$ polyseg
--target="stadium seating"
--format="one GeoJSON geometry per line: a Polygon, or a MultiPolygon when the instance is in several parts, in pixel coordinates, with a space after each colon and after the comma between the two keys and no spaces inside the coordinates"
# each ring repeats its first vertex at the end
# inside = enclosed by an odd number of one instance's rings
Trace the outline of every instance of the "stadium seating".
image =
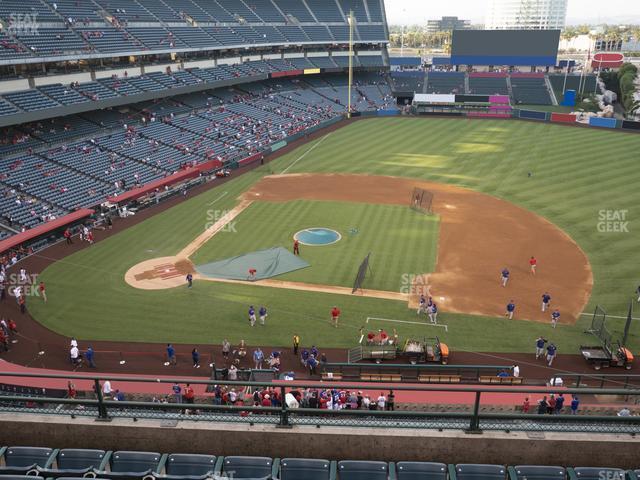
{"type": "Polygon", "coordinates": [[[95,470],[101,470],[105,467],[105,463],[109,458],[106,451],[102,450],[68,449],[63,449],[58,451],[54,458],[55,462],[51,462],[51,466],[38,468],[38,474],[47,478],[70,477],[74,476],[81,477],[95,470]]]}
{"type": "MultiPolygon", "coordinates": [[[[596,81],[596,75],[586,75],[582,76],[575,74],[570,74],[566,76],[566,89],[569,90],[582,91],[586,94],[594,93],[596,81]]],[[[565,75],[549,75],[549,79],[557,97],[558,102],[561,102],[563,97],[563,88],[565,85],[565,75]]]]}
{"type": "Polygon", "coordinates": [[[277,472],[277,480],[296,480],[300,479],[311,480],[328,480],[336,477],[336,463],[328,460],[312,459],[284,458],[279,462],[279,472],[277,472]]]}
{"type": "Polygon", "coordinates": [[[337,470],[340,480],[387,480],[389,470],[389,466],[386,462],[374,461],[356,461],[348,460],[338,462],[337,470]]]}
{"type": "Polygon", "coordinates": [[[478,77],[470,74],[469,79],[469,93],[481,95],[509,95],[509,93],[506,76],[500,77],[478,77]]]}
{"type": "Polygon", "coordinates": [[[555,466],[533,466],[519,465],[521,466],[509,467],[510,480],[554,480],[552,479],[562,480],[566,479],[566,471],[563,467],[555,466]]]}
{"type": "Polygon", "coordinates": [[[517,104],[548,105],[552,104],[551,98],[544,79],[543,77],[532,77],[534,78],[511,76],[511,83],[514,101],[517,104]]]}
{"type": "Polygon", "coordinates": [[[211,476],[216,468],[217,457],[212,455],[175,454],[168,456],[165,465],[166,473],[154,472],[154,476],[160,479],[173,480],[202,480],[211,476]]]}
{"type": "Polygon", "coordinates": [[[570,479],[591,480],[614,479],[624,479],[626,475],[625,471],[621,469],[606,467],[577,467],[575,468],[569,468],[568,471],[570,479]]]}
{"type": "Polygon", "coordinates": [[[34,474],[38,467],[48,468],[54,459],[56,452],[54,449],[41,447],[23,447],[18,446],[14,447],[8,447],[0,449],[0,456],[4,461],[4,465],[0,466],[0,474],[17,475],[21,475],[34,474]]]}
{"type": "Polygon", "coordinates": [[[117,451],[108,457],[108,462],[109,470],[94,469],[96,476],[105,479],[119,480],[138,479],[152,474],[164,466],[167,456],[152,452],[130,451],[117,451]]]}
{"type": "Polygon", "coordinates": [[[447,480],[447,466],[441,463],[421,462],[398,462],[396,465],[396,476],[397,480],[447,480]]]}
{"type": "Polygon", "coordinates": [[[222,465],[215,473],[221,475],[232,472],[232,478],[239,480],[244,480],[267,479],[271,478],[273,467],[273,460],[268,457],[249,457],[229,456],[224,458],[222,465]]]}
{"type": "Polygon", "coordinates": [[[427,91],[426,93],[445,94],[460,93],[465,93],[465,89],[464,85],[465,79],[465,74],[460,72],[429,72],[428,76],[427,91]]]}
{"type": "Polygon", "coordinates": [[[505,480],[506,476],[506,468],[501,465],[471,464],[459,464],[455,466],[455,473],[457,480],[505,480]]]}

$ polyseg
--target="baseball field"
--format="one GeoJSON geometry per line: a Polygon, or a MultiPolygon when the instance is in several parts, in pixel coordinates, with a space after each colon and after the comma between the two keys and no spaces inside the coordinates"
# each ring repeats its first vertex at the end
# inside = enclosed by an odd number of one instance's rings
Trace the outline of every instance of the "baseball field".
{"type": "MultiPolygon", "coordinates": [[[[603,305],[609,314],[608,327],[615,335],[621,332],[629,303],[640,282],[637,225],[640,173],[637,164],[640,136],[618,132],[515,121],[393,118],[358,121],[322,136],[266,164],[196,196],[48,266],[41,276],[47,285],[48,303],[31,300],[28,310],[41,324],[61,334],[85,340],[218,344],[226,337],[234,344],[243,339],[250,345],[285,346],[295,332],[306,342],[331,347],[353,347],[369,317],[372,325],[396,328],[401,337],[438,335],[456,351],[499,352],[529,352],[534,338],[541,334],[552,339],[566,353],[576,353],[579,344],[594,341],[585,333],[594,305],[603,305]],[[313,227],[327,227],[340,233],[342,239],[328,246],[302,246],[301,256],[310,266],[262,282],[220,282],[197,275],[192,290],[186,287],[183,272],[202,264],[277,246],[291,250],[294,233],[313,227]],[[182,260],[168,266],[169,282],[158,287],[125,280],[128,271],[168,257],[182,260]],[[440,307],[438,321],[448,329],[424,326],[413,308],[421,288],[430,290],[440,307]],[[426,215],[409,209],[411,190],[415,185],[434,192],[434,215],[426,215]],[[539,310],[539,297],[547,290],[563,315],[555,331],[539,310]],[[360,262],[371,251],[371,267],[360,294],[349,294],[360,262]],[[268,307],[267,325],[250,328],[247,318],[248,305],[268,307]],[[336,304],[342,309],[340,329],[329,325],[329,310],[336,304]],[[514,321],[504,318],[504,307],[512,298],[518,306],[514,321]],[[499,274],[505,266],[513,273],[506,289],[499,285],[499,274]],[[538,274],[532,278],[527,261],[532,254],[539,260],[538,274]]],[[[640,339],[635,321],[628,346],[638,351],[640,339]]]]}

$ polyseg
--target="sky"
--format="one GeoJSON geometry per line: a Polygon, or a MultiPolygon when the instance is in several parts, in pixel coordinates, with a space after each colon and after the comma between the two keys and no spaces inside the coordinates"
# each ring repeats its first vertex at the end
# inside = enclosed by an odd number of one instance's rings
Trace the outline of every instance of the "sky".
{"type": "MultiPolygon", "coordinates": [[[[488,0],[384,0],[388,20],[390,24],[412,24],[425,23],[429,19],[437,19],[443,16],[457,16],[464,19],[469,19],[475,24],[484,24],[484,13],[488,0]]],[[[600,0],[568,0],[567,24],[572,25],[587,23],[595,24],[602,23],[628,23],[640,24],[640,0],[608,0],[604,2],[600,0]]]]}

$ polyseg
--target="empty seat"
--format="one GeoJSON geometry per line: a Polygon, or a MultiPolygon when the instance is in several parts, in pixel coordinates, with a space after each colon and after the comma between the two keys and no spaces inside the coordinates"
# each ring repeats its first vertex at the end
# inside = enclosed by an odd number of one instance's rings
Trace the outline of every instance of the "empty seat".
{"type": "Polygon", "coordinates": [[[296,480],[300,479],[311,480],[328,480],[335,477],[335,462],[330,462],[329,460],[317,459],[291,458],[286,458],[281,460],[280,465],[280,470],[278,480],[296,480]]]}
{"type": "Polygon", "coordinates": [[[504,480],[506,477],[506,468],[501,465],[477,464],[458,464],[455,469],[457,480],[504,480]]]}
{"type": "Polygon", "coordinates": [[[232,456],[226,457],[222,463],[222,469],[216,469],[216,474],[225,478],[223,474],[232,473],[233,480],[268,480],[272,478],[273,460],[268,457],[253,457],[232,456]]]}
{"type": "Polygon", "coordinates": [[[513,480],[561,480],[566,478],[566,472],[563,467],[555,466],[539,466],[519,465],[521,466],[509,467],[511,478],[513,480]]]}
{"type": "Polygon", "coordinates": [[[50,448],[36,447],[9,447],[0,451],[4,459],[5,465],[0,467],[0,474],[20,475],[30,473],[35,475],[38,467],[47,468],[52,464],[56,451],[50,448]]]}
{"type": "Polygon", "coordinates": [[[217,457],[210,455],[186,454],[171,454],[167,459],[165,466],[165,475],[156,475],[157,477],[167,479],[203,479],[211,476],[215,469],[217,457]]]}
{"type": "Polygon", "coordinates": [[[39,469],[40,472],[47,477],[66,477],[75,476],[80,477],[93,470],[101,470],[105,468],[105,465],[109,458],[106,451],[102,450],[84,449],[61,449],[55,457],[55,468],[39,469]]]}
{"type": "Polygon", "coordinates": [[[45,480],[44,477],[29,475],[0,475],[0,480],[45,480]]]}
{"type": "Polygon", "coordinates": [[[95,470],[96,475],[103,478],[120,479],[138,479],[150,475],[161,468],[166,460],[166,455],[164,456],[159,453],[153,452],[127,451],[115,451],[112,455],[108,462],[110,466],[110,471],[100,470],[95,470]]]}
{"type": "Polygon", "coordinates": [[[340,461],[337,468],[340,480],[387,480],[389,468],[388,464],[386,462],[376,461],[340,461]]]}
{"type": "Polygon", "coordinates": [[[396,478],[399,480],[447,480],[447,468],[446,464],[430,462],[398,462],[396,465],[396,478]]]}
{"type": "Polygon", "coordinates": [[[621,479],[625,479],[625,471],[617,468],[603,467],[577,467],[569,470],[570,474],[570,478],[574,478],[585,480],[595,480],[610,479],[614,480],[621,479]],[[571,475],[573,473],[573,477],[571,475]]]}

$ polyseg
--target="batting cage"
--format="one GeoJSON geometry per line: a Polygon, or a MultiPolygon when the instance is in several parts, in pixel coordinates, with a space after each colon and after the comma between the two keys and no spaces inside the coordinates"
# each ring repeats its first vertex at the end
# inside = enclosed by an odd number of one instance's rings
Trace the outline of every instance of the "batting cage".
{"type": "Polygon", "coordinates": [[[596,336],[606,348],[611,349],[612,341],[612,335],[606,325],[606,318],[607,314],[604,308],[599,305],[596,305],[592,319],[592,323],[590,328],[587,332],[596,336]]]}
{"type": "Polygon", "coordinates": [[[410,202],[410,207],[414,210],[429,214],[432,213],[433,193],[427,190],[417,187],[413,189],[413,190],[410,202]]]}
{"type": "Polygon", "coordinates": [[[360,265],[357,274],[356,278],[353,285],[352,294],[356,293],[357,290],[362,290],[362,285],[366,276],[366,273],[371,271],[369,264],[371,252],[369,252],[360,265]]]}

